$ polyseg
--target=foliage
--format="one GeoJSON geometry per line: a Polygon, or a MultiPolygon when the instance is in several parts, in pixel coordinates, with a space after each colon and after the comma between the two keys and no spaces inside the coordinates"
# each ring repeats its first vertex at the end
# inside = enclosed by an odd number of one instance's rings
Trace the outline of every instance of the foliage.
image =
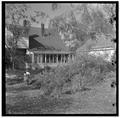
{"type": "Polygon", "coordinates": [[[53,11],[58,9],[60,6],[58,3],[52,3],[52,6],[51,7],[53,11]]]}
{"type": "MultiPolygon", "coordinates": [[[[27,13],[29,9],[30,9],[28,5],[24,4],[5,4],[5,21],[7,30],[6,31],[6,40],[5,44],[7,49],[9,50],[12,64],[12,68],[14,69],[15,64],[15,60],[16,62],[20,59],[15,59],[17,58],[16,53],[18,39],[22,37],[27,37],[28,35],[28,33],[30,28],[31,22],[30,24],[31,20],[30,14],[28,15],[27,13]],[[9,35],[7,32],[11,32],[12,36],[12,37],[9,38],[8,34],[9,35]],[[21,24],[21,20],[23,22],[22,24],[24,25],[20,26],[21,24]],[[9,42],[10,46],[8,44],[9,42]]],[[[23,61],[25,60],[20,60],[23,61]]]]}
{"type": "Polygon", "coordinates": [[[51,19],[53,27],[54,27],[60,32],[64,35],[64,39],[65,43],[67,39],[67,42],[69,39],[73,40],[73,43],[77,41],[75,40],[73,39],[77,39],[79,42],[79,43],[77,42],[77,44],[81,43],[80,44],[79,46],[77,45],[73,45],[77,48],[74,49],[76,49],[81,46],[83,44],[90,39],[94,39],[95,40],[97,35],[101,34],[101,33],[105,35],[106,36],[110,35],[112,37],[110,38],[115,38],[115,30],[116,32],[115,25],[114,27],[116,21],[115,20],[116,15],[115,12],[116,5],[114,4],[86,4],[82,3],[84,4],[79,4],[74,6],[74,10],[73,8],[66,13],[63,14],[59,16],[54,18],[55,19],[51,19]],[[70,38],[70,37],[72,33],[72,38],[70,38]],[[109,21],[112,20],[112,23],[109,21]]]}
{"type": "Polygon", "coordinates": [[[44,95],[55,96],[59,96],[63,93],[69,88],[70,91],[74,92],[77,90],[81,90],[87,88],[85,87],[93,86],[103,81],[107,73],[108,73],[115,70],[113,68],[111,64],[112,63],[109,63],[100,58],[96,58],[88,55],[84,55],[77,57],[75,61],[68,65],[64,66],[59,66],[55,68],[55,69],[48,72],[43,73],[43,75],[39,74],[37,75],[36,81],[33,85],[34,87],[38,88],[38,86],[44,91],[44,95]],[[67,89],[66,87],[67,85],[67,89]]]}

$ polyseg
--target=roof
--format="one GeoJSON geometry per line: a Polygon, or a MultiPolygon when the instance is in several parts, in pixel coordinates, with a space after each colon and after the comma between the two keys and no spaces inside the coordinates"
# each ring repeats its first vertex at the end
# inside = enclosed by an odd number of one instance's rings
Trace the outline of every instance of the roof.
{"type": "MultiPolygon", "coordinates": [[[[52,50],[52,54],[74,54],[74,52],[70,51],[53,51],[52,50]]],[[[30,51],[38,54],[50,54],[51,52],[51,51],[43,51],[33,50],[35,51],[30,51]]]]}
{"type": "Polygon", "coordinates": [[[80,54],[82,52],[96,51],[102,51],[111,50],[115,50],[115,43],[111,42],[111,40],[110,39],[102,38],[98,39],[100,40],[91,40],[93,39],[87,40],[87,42],[86,43],[77,49],[77,53],[80,54]]]}
{"type": "MultiPolygon", "coordinates": [[[[61,38],[58,32],[54,29],[53,28],[45,29],[45,36],[43,37],[41,33],[41,28],[34,27],[30,27],[29,33],[28,36],[23,36],[20,38],[19,39],[17,43],[18,48],[28,48],[33,50],[35,49],[40,50],[38,49],[43,50],[51,50],[64,51],[68,51],[68,49],[65,45],[65,44],[61,38]],[[29,35],[29,41],[26,40],[28,40],[27,38],[29,35]]],[[[10,30],[15,27],[19,29],[26,29],[22,26],[18,25],[14,26],[15,25],[9,25],[10,30]]]]}
{"type": "Polygon", "coordinates": [[[113,43],[110,39],[104,38],[100,38],[102,39],[97,40],[95,44],[92,48],[96,48],[94,49],[99,48],[107,48],[108,47],[115,48],[115,43],[113,43]]]}
{"type": "Polygon", "coordinates": [[[32,49],[37,48],[39,51],[39,49],[42,50],[51,50],[64,51],[68,51],[68,48],[66,47],[64,41],[63,43],[63,39],[62,41],[59,34],[55,29],[45,29],[45,36],[42,36],[41,32],[41,28],[39,28],[31,27],[29,34],[29,48],[32,49]]]}
{"type": "Polygon", "coordinates": [[[21,49],[28,49],[29,47],[29,41],[27,37],[20,37],[17,42],[17,47],[21,49]]]}

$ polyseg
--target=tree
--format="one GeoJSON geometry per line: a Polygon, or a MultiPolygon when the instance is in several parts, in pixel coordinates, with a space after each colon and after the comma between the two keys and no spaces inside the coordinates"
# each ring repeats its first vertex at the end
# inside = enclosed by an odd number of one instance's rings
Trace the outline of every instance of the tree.
{"type": "Polygon", "coordinates": [[[39,17],[37,13],[35,13],[35,15],[29,13],[29,15],[28,12],[28,11],[32,10],[31,9],[28,5],[24,4],[5,4],[5,17],[6,31],[6,35],[5,46],[9,52],[11,57],[12,65],[13,70],[14,68],[14,66],[15,60],[19,60],[17,56],[16,55],[16,51],[17,47],[18,39],[22,37],[28,37],[28,35],[31,25],[32,21],[33,22],[39,23],[36,21],[37,17],[39,17]],[[8,32],[11,32],[12,36],[11,35],[10,37],[8,32]]]}
{"type": "Polygon", "coordinates": [[[111,41],[112,36],[113,37],[114,37],[115,31],[115,27],[113,28],[112,24],[109,22],[111,18],[112,17],[116,15],[111,15],[116,13],[114,12],[113,11],[115,5],[109,4],[91,4],[81,3],[83,4],[74,5],[74,9],[71,10],[67,13],[65,13],[59,16],[54,18],[52,24],[53,22],[53,27],[54,27],[60,32],[64,35],[64,41],[69,40],[70,38],[68,37],[72,34],[74,37],[75,38],[71,38],[71,40],[77,39],[78,40],[80,45],[78,46],[81,46],[85,44],[87,40],[92,39],[93,41],[95,40],[97,35],[102,34],[103,34],[108,37],[109,36],[111,41]],[[66,37],[67,35],[67,39],[66,37]]]}

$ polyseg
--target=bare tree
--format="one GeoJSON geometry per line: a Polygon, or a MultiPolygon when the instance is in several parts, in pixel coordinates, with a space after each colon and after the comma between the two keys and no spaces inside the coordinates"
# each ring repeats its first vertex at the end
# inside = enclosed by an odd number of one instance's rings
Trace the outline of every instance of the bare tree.
{"type": "MultiPolygon", "coordinates": [[[[34,15],[27,12],[31,10],[31,8],[26,4],[5,4],[5,16],[6,30],[7,28],[6,33],[7,35],[6,34],[6,39],[5,46],[9,52],[11,56],[12,66],[13,70],[14,68],[14,63],[17,58],[16,54],[16,50],[18,47],[18,39],[22,37],[28,37],[26,38],[30,37],[28,35],[31,25],[32,22],[34,22],[38,23],[38,21],[36,20],[39,16],[36,11],[34,15]],[[7,32],[11,32],[12,36],[11,37],[7,36],[9,35],[7,32]],[[8,45],[8,41],[9,43],[11,45],[8,45]],[[22,26],[21,24],[22,21],[22,26]]],[[[23,42],[24,44],[24,41],[23,42]]]]}

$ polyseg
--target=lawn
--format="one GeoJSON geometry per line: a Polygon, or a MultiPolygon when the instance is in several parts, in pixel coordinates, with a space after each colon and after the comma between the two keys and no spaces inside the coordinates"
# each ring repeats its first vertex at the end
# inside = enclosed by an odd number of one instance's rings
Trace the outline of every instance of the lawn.
{"type": "Polygon", "coordinates": [[[110,87],[111,82],[112,81],[108,80],[107,81],[97,85],[98,86],[92,86],[90,90],[83,91],[79,91],[73,94],[65,94],[61,96],[61,97],[57,99],[57,98],[44,97],[42,94],[42,90],[36,89],[32,89],[32,87],[30,86],[25,85],[25,83],[16,84],[12,85],[8,85],[6,86],[7,90],[6,95],[6,113],[9,114],[115,114],[116,112],[116,106],[113,107],[112,104],[113,103],[115,102],[115,91],[114,89],[110,87]]]}

